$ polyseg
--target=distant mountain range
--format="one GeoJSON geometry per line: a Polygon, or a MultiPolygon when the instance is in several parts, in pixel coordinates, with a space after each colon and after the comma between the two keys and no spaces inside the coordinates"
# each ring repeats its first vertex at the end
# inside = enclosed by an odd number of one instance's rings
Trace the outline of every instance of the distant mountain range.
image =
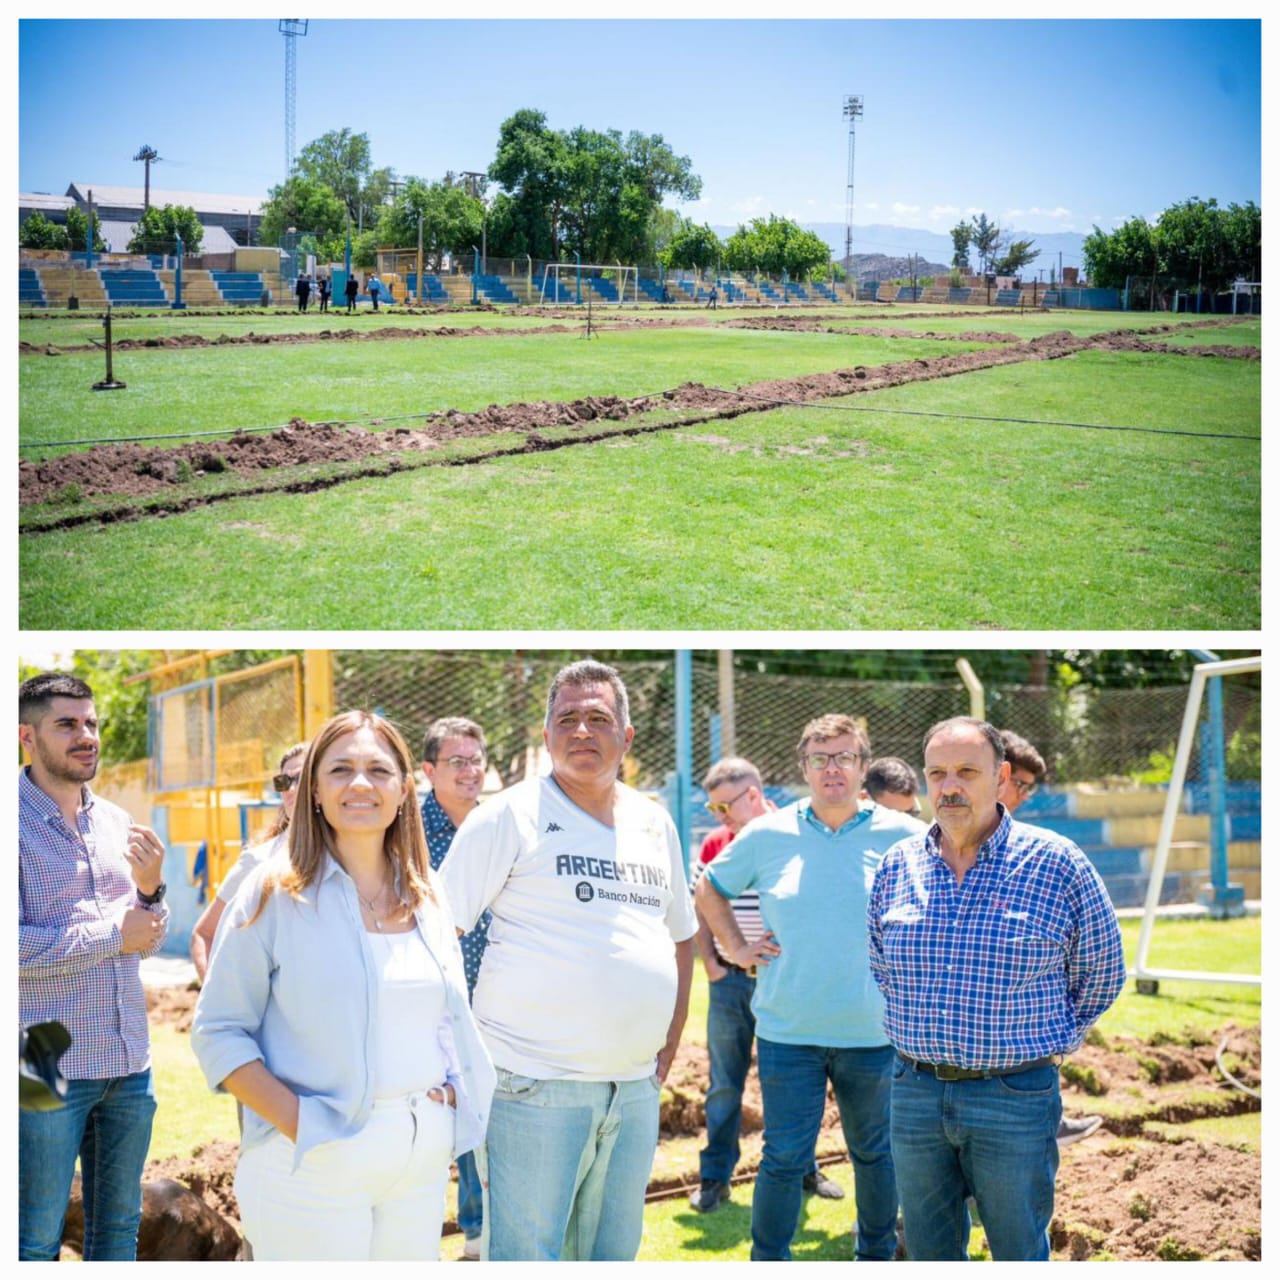
{"type": "MultiPolygon", "coordinates": [[[[914,253],[931,264],[949,264],[954,252],[950,234],[883,224],[855,225],[853,229],[853,251],[855,255],[882,255],[895,259],[908,258],[914,253]]],[[[1060,253],[1062,267],[1083,267],[1083,235],[1074,232],[1044,233],[1009,230],[1010,239],[1031,239],[1040,254],[1021,273],[1028,281],[1043,272],[1047,280],[1052,266],[1054,276],[1058,274],[1060,253]]],[[[846,232],[845,224],[827,222],[800,224],[807,230],[814,232],[829,245],[836,260],[843,258],[846,232]]],[[[732,234],[738,226],[716,226],[712,228],[723,240],[732,234]]],[[[971,260],[976,268],[975,255],[971,252],[971,260]]]]}

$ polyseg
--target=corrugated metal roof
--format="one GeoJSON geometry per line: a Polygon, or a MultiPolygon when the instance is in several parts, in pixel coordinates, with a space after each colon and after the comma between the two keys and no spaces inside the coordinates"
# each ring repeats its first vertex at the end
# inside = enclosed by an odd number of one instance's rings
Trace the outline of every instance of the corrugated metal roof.
{"type": "Polygon", "coordinates": [[[62,212],[75,205],[75,200],[65,195],[57,196],[44,193],[19,193],[19,209],[62,212]]]}
{"type": "MultiPolygon", "coordinates": [[[[160,207],[167,205],[190,207],[198,214],[213,213],[224,215],[237,213],[259,215],[267,197],[263,195],[228,195],[212,193],[162,190],[153,186],[150,195],[151,204],[160,207]]],[[[129,187],[77,182],[73,182],[68,187],[66,195],[86,202],[91,189],[96,204],[110,206],[143,209],[145,191],[143,187],[129,187]]]]}
{"type": "MultiPolygon", "coordinates": [[[[102,219],[100,225],[102,238],[108,247],[107,252],[124,253],[128,251],[128,245],[134,233],[135,223],[117,220],[102,219]]],[[[225,228],[219,226],[203,227],[204,232],[200,252],[218,253],[233,252],[238,246],[225,228]]]]}

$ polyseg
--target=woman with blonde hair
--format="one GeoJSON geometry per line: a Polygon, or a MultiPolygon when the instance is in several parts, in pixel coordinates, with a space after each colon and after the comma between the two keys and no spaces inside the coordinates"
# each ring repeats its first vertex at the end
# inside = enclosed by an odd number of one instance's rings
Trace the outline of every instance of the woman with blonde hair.
{"type": "Polygon", "coordinates": [[[402,737],[386,720],[367,712],[348,712],[324,724],[304,758],[287,857],[258,867],[225,913],[191,1030],[193,1047],[211,1087],[230,1092],[245,1105],[245,1130],[234,1189],[256,1260],[436,1259],[450,1162],[484,1138],[495,1074],[472,1019],[455,927],[431,868],[412,781],[413,762],[402,737]]]}

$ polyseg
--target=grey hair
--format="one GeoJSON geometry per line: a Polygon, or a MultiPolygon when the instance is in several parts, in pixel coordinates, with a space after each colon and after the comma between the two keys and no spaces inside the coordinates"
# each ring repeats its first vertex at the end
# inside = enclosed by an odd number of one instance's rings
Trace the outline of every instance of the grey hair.
{"type": "Polygon", "coordinates": [[[558,671],[553,679],[548,693],[545,723],[549,728],[555,703],[562,686],[579,687],[603,684],[609,685],[614,693],[615,705],[622,728],[630,727],[629,700],[625,686],[618,671],[609,665],[590,659],[584,659],[565,666],[558,671]]]}

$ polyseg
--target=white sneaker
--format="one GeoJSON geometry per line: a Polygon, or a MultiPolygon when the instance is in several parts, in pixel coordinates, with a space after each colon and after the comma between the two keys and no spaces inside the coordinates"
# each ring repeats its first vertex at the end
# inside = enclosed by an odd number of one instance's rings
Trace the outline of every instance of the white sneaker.
{"type": "Polygon", "coordinates": [[[469,1237],[465,1239],[464,1249],[462,1255],[462,1260],[476,1261],[480,1260],[481,1254],[481,1241],[480,1237],[469,1237]]]}

